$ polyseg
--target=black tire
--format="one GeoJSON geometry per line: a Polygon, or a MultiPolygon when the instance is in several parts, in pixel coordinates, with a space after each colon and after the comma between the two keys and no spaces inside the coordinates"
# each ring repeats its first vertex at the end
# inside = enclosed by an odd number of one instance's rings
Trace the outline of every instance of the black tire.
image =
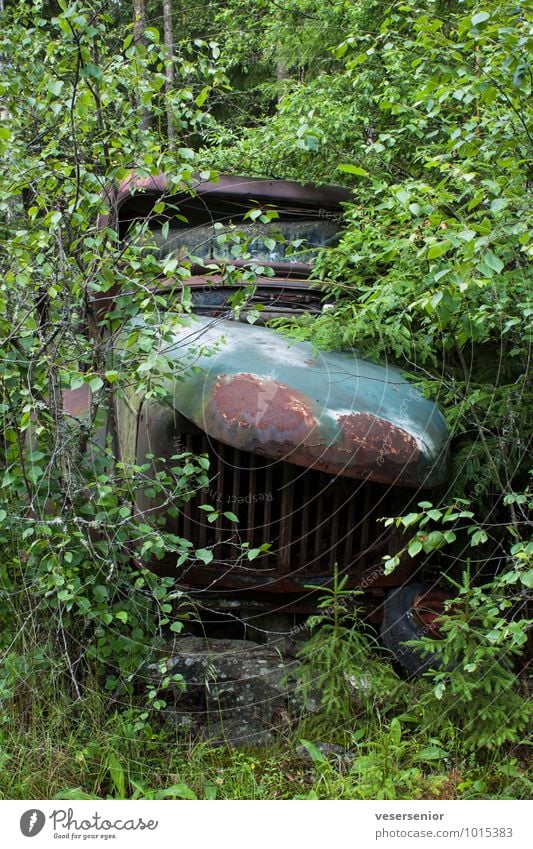
{"type": "Polygon", "coordinates": [[[436,669],[441,668],[441,664],[436,654],[424,654],[412,646],[405,645],[405,641],[420,639],[428,633],[413,613],[413,605],[417,596],[428,590],[421,583],[409,583],[389,592],[386,597],[384,607],[384,615],[381,632],[382,640],[386,647],[392,651],[398,662],[410,677],[420,676],[431,668],[436,669]]]}

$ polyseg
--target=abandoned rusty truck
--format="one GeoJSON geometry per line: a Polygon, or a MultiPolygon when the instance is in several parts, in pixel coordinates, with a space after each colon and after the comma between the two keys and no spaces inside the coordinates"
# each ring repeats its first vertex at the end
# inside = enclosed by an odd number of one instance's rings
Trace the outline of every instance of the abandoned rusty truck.
{"type": "MultiPolygon", "coordinates": [[[[419,490],[442,486],[447,476],[448,431],[441,413],[394,366],[374,364],[350,352],[324,352],[290,339],[268,326],[270,319],[307,313],[318,315],[331,306],[310,279],[313,259],[321,248],[335,243],[342,225],[342,206],[351,196],[345,188],[303,186],[292,182],[228,176],[176,190],[164,176],[145,178],[132,175],[113,193],[103,225],[115,227],[124,241],[139,222],[149,221],[151,246],[159,258],[169,255],[190,260],[190,279],[154,281],[154,289],[171,304],[186,289],[190,312],[178,325],[168,357],[183,368],[179,380],[168,386],[167,402],[116,393],[112,417],[115,450],[121,458],[142,464],[152,455],[154,467],[181,449],[209,457],[209,486],[167,521],[172,532],[193,542],[193,550],[211,550],[214,557],[176,567],[176,554],[149,565],[175,577],[179,585],[200,592],[204,606],[311,612],[318,593],[308,587],[331,586],[334,570],[348,578],[347,587],[362,588],[369,618],[384,623],[385,641],[411,673],[414,654],[401,643],[423,631],[442,610],[442,596],[422,587],[416,562],[406,557],[389,576],[384,573],[384,555],[393,555],[406,543],[379,519],[402,514],[420,497],[419,490]],[[235,310],[235,293],[248,284],[242,271],[253,270],[253,286],[242,310],[235,310]],[[238,557],[236,539],[254,549],[270,546],[254,559],[238,557]],[[202,504],[213,504],[218,520],[210,522],[202,504]],[[238,517],[238,526],[222,514],[230,511],[238,517]]],[[[119,291],[113,288],[95,303],[101,315],[110,310],[119,291]]],[[[146,496],[138,494],[137,508],[141,511],[153,508],[146,496]]]]}

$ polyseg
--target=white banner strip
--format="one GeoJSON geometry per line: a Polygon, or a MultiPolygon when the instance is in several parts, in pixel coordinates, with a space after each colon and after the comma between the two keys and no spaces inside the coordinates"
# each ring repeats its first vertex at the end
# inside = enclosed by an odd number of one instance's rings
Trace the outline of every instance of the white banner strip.
{"type": "Polygon", "coordinates": [[[530,802],[504,801],[243,801],[68,801],[0,801],[3,837],[2,844],[7,849],[24,846],[39,849],[64,845],[112,846],[118,849],[189,846],[194,848],[239,849],[285,849],[292,846],[308,849],[331,849],[334,845],[359,849],[370,847],[457,847],[504,847],[508,849],[523,849],[532,845],[530,802]]]}

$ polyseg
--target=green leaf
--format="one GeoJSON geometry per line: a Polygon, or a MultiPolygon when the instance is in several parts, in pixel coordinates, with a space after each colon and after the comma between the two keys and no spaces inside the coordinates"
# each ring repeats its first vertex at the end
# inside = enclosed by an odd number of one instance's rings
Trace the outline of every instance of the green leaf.
{"type": "Polygon", "coordinates": [[[400,562],[400,559],[398,555],[392,556],[387,555],[383,557],[384,563],[384,575],[389,576],[397,568],[400,562]]]}
{"type": "Polygon", "coordinates": [[[315,767],[328,763],[327,757],[318,749],[316,745],[309,741],[301,738],[300,743],[307,751],[310,757],[312,762],[315,767]]]}
{"type": "Polygon", "coordinates": [[[101,377],[97,376],[92,378],[89,382],[90,387],[93,392],[97,391],[103,387],[104,383],[101,377]]]}
{"type": "Polygon", "coordinates": [[[59,792],[52,797],[55,800],[97,800],[101,801],[101,796],[89,794],[81,788],[77,787],[75,788],[70,788],[64,791],[59,792]]]}
{"type": "Polygon", "coordinates": [[[446,687],[446,686],[444,682],[440,682],[434,687],[434,691],[435,697],[439,700],[441,700],[444,694],[446,687]]]}
{"type": "Polygon", "coordinates": [[[458,238],[466,242],[472,241],[476,236],[476,232],[471,229],[465,229],[457,234],[458,238]]]}
{"type": "Polygon", "coordinates": [[[480,11],[472,16],[471,21],[473,26],[477,26],[482,23],[486,22],[490,18],[490,14],[485,11],[480,11]]]}
{"type": "Polygon", "coordinates": [[[488,537],[485,531],[480,529],[474,532],[471,538],[470,544],[474,547],[487,541],[488,537]]]}
{"type": "Polygon", "coordinates": [[[214,784],[206,783],[204,787],[204,800],[215,800],[217,796],[217,786],[214,784]]]}
{"type": "Polygon", "coordinates": [[[489,631],[485,634],[486,639],[493,644],[500,642],[503,638],[503,634],[502,630],[496,628],[489,631]]]}
{"type": "Polygon", "coordinates": [[[492,251],[487,251],[483,258],[485,264],[490,268],[497,273],[499,273],[504,269],[504,264],[499,257],[497,257],[492,251]]]}
{"type": "Polygon", "coordinates": [[[69,388],[72,390],[79,388],[85,384],[85,379],[83,374],[74,374],[70,379],[69,388]]]}
{"type": "Polygon", "coordinates": [[[195,100],[195,104],[200,108],[206,101],[210,91],[210,87],[205,86],[202,90],[198,95],[195,100]]]}
{"type": "Polygon", "coordinates": [[[99,81],[103,80],[103,74],[102,69],[97,66],[93,63],[90,62],[85,65],[82,74],[83,77],[91,77],[99,81]]]}
{"type": "Polygon", "coordinates": [[[432,297],[429,302],[432,308],[435,309],[438,305],[444,296],[444,292],[442,290],[438,290],[432,297]]]}
{"type": "Polygon", "coordinates": [[[235,513],[234,513],[230,511],[226,511],[223,515],[230,521],[233,522],[237,523],[240,521],[239,520],[235,513]]]}
{"type": "Polygon", "coordinates": [[[414,539],[414,540],[410,542],[408,548],[408,552],[411,557],[415,557],[422,549],[422,543],[418,539],[414,539]]]}
{"type": "Polygon", "coordinates": [[[112,751],[108,757],[107,765],[111,779],[116,791],[118,798],[122,799],[126,798],[125,776],[123,767],[115,753],[112,751]]]}
{"type": "Polygon", "coordinates": [[[154,27],[147,27],[145,30],[145,36],[153,43],[159,44],[160,39],[160,35],[158,29],[154,27]]]}
{"type": "Polygon", "coordinates": [[[452,244],[448,241],[444,241],[432,245],[428,251],[428,259],[433,259],[439,257],[448,251],[452,244]]]}
{"type": "Polygon", "coordinates": [[[94,588],[94,596],[96,601],[101,602],[107,599],[109,594],[106,586],[101,584],[97,584],[94,588]]]}
{"type": "Polygon", "coordinates": [[[337,170],[357,176],[365,177],[368,176],[368,172],[364,169],[360,167],[347,163],[338,166],[337,170]]]}
{"type": "Polygon", "coordinates": [[[438,549],[444,545],[446,541],[443,532],[439,531],[431,531],[423,542],[423,548],[425,553],[430,553],[430,552],[438,549]]]}
{"type": "Polygon", "coordinates": [[[492,201],[490,208],[492,213],[498,213],[503,210],[508,206],[508,201],[504,198],[497,198],[492,201]]]}
{"type": "Polygon", "coordinates": [[[184,784],[176,784],[168,787],[163,790],[158,792],[158,799],[171,798],[178,798],[188,800],[197,800],[197,796],[191,788],[184,784]]]}
{"type": "Polygon", "coordinates": [[[203,562],[207,565],[213,561],[214,557],[213,552],[208,549],[203,548],[195,550],[195,557],[203,562]]]}
{"type": "Polygon", "coordinates": [[[347,51],[349,46],[346,41],[336,47],[333,51],[335,58],[340,59],[345,55],[347,51]]]}
{"type": "Polygon", "coordinates": [[[477,271],[485,277],[490,279],[494,276],[494,272],[484,261],[480,261],[476,266],[477,271]]]}
{"type": "Polygon", "coordinates": [[[355,56],[353,60],[351,60],[349,67],[356,67],[361,64],[362,64],[367,61],[369,57],[368,57],[367,53],[360,53],[355,56]]]}
{"type": "Polygon", "coordinates": [[[393,190],[396,197],[400,202],[405,205],[410,203],[411,198],[411,194],[401,187],[393,190]]]}
{"type": "Polygon", "coordinates": [[[410,527],[413,524],[420,518],[420,514],[413,512],[401,517],[401,524],[406,528],[410,527]]]}
{"type": "Polygon", "coordinates": [[[441,759],[447,757],[449,753],[439,746],[426,746],[428,747],[423,747],[415,757],[414,760],[420,762],[429,762],[441,759]]]}
{"type": "Polygon", "coordinates": [[[60,94],[63,88],[64,84],[63,80],[52,79],[47,82],[47,88],[50,93],[56,96],[60,94]]]}
{"type": "Polygon", "coordinates": [[[521,582],[528,588],[533,589],[533,569],[527,572],[520,577],[521,582]]]}
{"type": "Polygon", "coordinates": [[[57,596],[60,601],[67,601],[73,598],[73,596],[70,590],[65,589],[60,591],[57,596]]]}
{"type": "Polygon", "coordinates": [[[391,721],[389,729],[389,735],[392,742],[397,745],[401,742],[402,730],[399,720],[395,717],[391,721]]]}

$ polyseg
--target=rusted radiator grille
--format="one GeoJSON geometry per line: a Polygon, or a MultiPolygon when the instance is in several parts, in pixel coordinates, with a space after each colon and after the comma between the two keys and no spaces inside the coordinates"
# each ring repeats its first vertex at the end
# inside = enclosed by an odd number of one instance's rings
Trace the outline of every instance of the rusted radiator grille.
{"type": "Polygon", "coordinates": [[[340,570],[361,571],[379,562],[385,550],[387,531],[377,517],[389,515],[387,487],[335,477],[310,469],[300,468],[288,463],[274,462],[225,445],[197,432],[182,435],[181,440],[185,449],[196,454],[206,453],[210,460],[210,485],[183,508],[178,521],[177,533],[193,542],[196,548],[213,547],[215,559],[211,565],[219,564],[222,571],[232,568],[248,573],[249,583],[264,574],[265,579],[283,576],[301,584],[323,575],[331,575],[334,564],[338,564],[340,570]],[[251,561],[241,558],[237,566],[238,550],[244,541],[253,549],[270,542],[269,553],[251,561]],[[200,504],[210,504],[221,514],[215,523],[209,523],[205,512],[199,509],[200,504]],[[240,519],[237,526],[221,515],[230,510],[240,519]]]}

